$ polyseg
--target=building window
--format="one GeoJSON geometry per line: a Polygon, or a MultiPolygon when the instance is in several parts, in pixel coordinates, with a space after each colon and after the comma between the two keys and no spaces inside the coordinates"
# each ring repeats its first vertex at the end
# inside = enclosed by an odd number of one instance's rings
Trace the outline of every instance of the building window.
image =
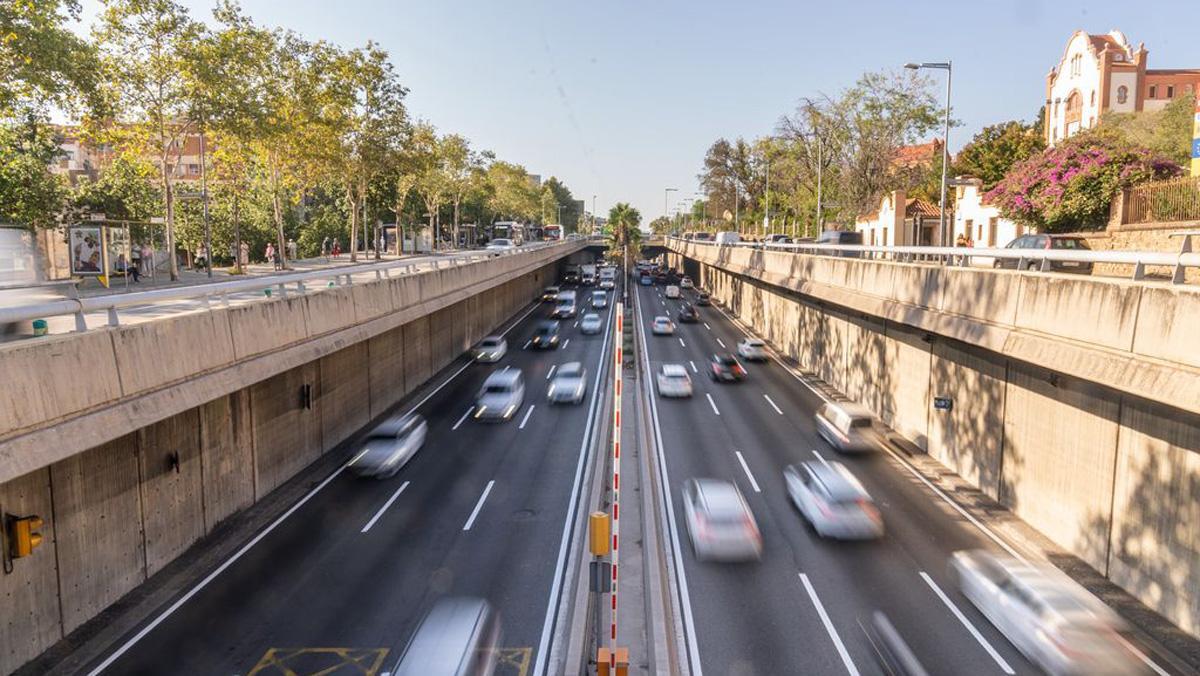
{"type": "Polygon", "coordinates": [[[963,234],[967,238],[971,238],[973,233],[974,228],[973,223],[973,219],[965,219],[964,230],[963,234]]]}
{"type": "Polygon", "coordinates": [[[1096,105],[1096,91],[1094,90],[1091,92],[1090,103],[1091,107],[1096,105]]]}
{"type": "Polygon", "coordinates": [[[188,174],[194,175],[199,173],[199,164],[192,164],[190,163],[186,165],[186,170],[188,174]]]}
{"type": "Polygon", "coordinates": [[[1117,101],[1119,104],[1123,104],[1127,103],[1128,95],[1128,89],[1125,85],[1120,85],[1117,90],[1117,101]]]}
{"type": "Polygon", "coordinates": [[[882,232],[881,241],[880,245],[885,246],[889,246],[888,237],[888,228],[884,227],[886,228],[882,228],[882,232]]]}
{"type": "Polygon", "coordinates": [[[997,241],[998,217],[991,217],[989,220],[989,226],[987,242],[988,247],[995,247],[997,241]]]}
{"type": "Polygon", "coordinates": [[[1156,98],[1157,90],[1156,85],[1150,85],[1148,91],[1148,98],[1152,99],[1156,98]]]}
{"type": "Polygon", "coordinates": [[[1166,89],[1166,98],[1170,99],[1174,97],[1174,86],[1173,86],[1168,85],[1166,89]]]}

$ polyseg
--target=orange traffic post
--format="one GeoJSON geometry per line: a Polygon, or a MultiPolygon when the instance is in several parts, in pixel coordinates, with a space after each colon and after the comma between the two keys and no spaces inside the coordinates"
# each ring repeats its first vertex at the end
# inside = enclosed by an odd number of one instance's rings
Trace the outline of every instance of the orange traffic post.
{"type": "Polygon", "coordinates": [[[629,661],[628,648],[618,647],[615,652],[615,676],[628,676],[629,661]]]}
{"type": "Polygon", "coordinates": [[[596,671],[597,676],[610,676],[610,653],[608,647],[600,647],[597,654],[596,663],[597,670],[596,671]]]}
{"type": "Polygon", "coordinates": [[[610,550],[610,524],[609,515],[602,511],[591,512],[589,519],[589,540],[591,555],[598,557],[608,556],[610,550]]]}

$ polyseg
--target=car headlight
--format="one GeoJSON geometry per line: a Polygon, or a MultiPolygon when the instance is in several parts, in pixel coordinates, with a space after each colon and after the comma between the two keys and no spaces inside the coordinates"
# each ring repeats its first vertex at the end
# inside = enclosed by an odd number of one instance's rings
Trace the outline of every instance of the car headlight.
{"type": "Polygon", "coordinates": [[[505,411],[504,416],[506,418],[508,418],[512,416],[515,410],[515,406],[510,405],[505,411]]]}
{"type": "Polygon", "coordinates": [[[483,415],[487,408],[486,406],[480,405],[477,409],[474,415],[475,418],[479,418],[483,415]]]}

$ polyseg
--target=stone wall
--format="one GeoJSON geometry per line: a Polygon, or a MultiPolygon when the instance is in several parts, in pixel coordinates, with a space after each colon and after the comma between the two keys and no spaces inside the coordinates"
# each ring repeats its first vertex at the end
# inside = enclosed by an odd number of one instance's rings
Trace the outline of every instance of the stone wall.
{"type": "MultiPolygon", "coordinates": [[[[1200,222],[1179,222],[1175,223],[1156,223],[1111,225],[1105,230],[1073,233],[1085,238],[1092,249],[1099,251],[1119,250],[1126,251],[1155,251],[1178,253],[1182,243],[1180,238],[1169,236],[1174,232],[1200,229],[1200,222]]],[[[1130,277],[1133,273],[1133,265],[1100,263],[1095,266],[1093,274],[1120,277],[1130,277]]],[[[1171,280],[1173,268],[1151,266],[1146,269],[1147,276],[1154,279],[1171,280]]],[[[1190,268],[1185,271],[1185,282],[1189,284],[1200,284],[1200,269],[1190,268]]]]}

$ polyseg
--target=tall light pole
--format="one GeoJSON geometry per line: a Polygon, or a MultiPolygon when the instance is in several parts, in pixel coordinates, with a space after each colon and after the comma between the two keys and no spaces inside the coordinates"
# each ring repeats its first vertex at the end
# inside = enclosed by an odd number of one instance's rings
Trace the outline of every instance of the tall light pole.
{"type": "Polygon", "coordinates": [[[591,235],[595,235],[596,223],[596,200],[597,196],[593,194],[592,199],[592,230],[591,235]]]}
{"type": "Polygon", "coordinates": [[[770,232],[770,159],[768,155],[767,159],[766,170],[765,208],[764,226],[764,236],[770,232]]]}
{"type": "Polygon", "coordinates": [[[701,229],[707,229],[707,196],[702,193],[695,193],[695,197],[701,202],[703,211],[703,219],[701,225],[701,229]]]}
{"type": "Polygon", "coordinates": [[[668,207],[669,199],[669,194],[672,192],[678,192],[678,189],[668,187],[664,189],[664,217],[669,218],[669,205],[668,207]]]}
{"type": "Polygon", "coordinates": [[[906,63],[905,68],[913,70],[926,69],[942,69],[947,71],[945,114],[942,167],[940,212],[939,223],[939,245],[944,246],[948,244],[947,240],[948,236],[946,228],[947,175],[949,162],[948,139],[950,124],[950,107],[952,68],[952,61],[943,62],[906,63]]]}

